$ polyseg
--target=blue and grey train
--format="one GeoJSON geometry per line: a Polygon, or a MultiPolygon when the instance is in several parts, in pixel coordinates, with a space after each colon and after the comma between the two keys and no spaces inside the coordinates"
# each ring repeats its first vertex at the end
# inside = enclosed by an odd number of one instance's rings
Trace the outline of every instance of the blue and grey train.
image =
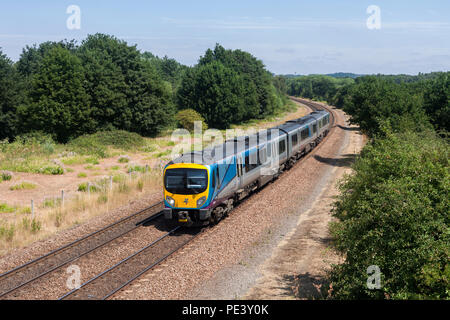
{"type": "Polygon", "coordinates": [[[166,165],[164,169],[164,215],[165,219],[187,226],[196,226],[216,223],[230,212],[235,205],[251,193],[275,179],[285,170],[290,168],[296,161],[309,152],[327,135],[330,129],[330,113],[325,110],[311,112],[305,117],[289,121],[276,127],[248,136],[238,137],[216,146],[184,154],[166,165]]]}

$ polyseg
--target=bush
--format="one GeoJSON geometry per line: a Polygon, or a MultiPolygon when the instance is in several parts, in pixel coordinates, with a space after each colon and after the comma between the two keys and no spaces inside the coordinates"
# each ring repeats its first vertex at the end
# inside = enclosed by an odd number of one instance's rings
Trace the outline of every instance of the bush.
{"type": "Polygon", "coordinates": [[[4,171],[2,172],[1,173],[0,178],[0,182],[3,181],[8,181],[12,179],[12,173],[8,171],[4,171]]]}
{"type": "Polygon", "coordinates": [[[10,213],[15,211],[15,208],[11,207],[5,203],[0,203],[0,213],[10,213]]]}
{"type": "Polygon", "coordinates": [[[38,173],[52,175],[60,175],[64,174],[64,168],[58,165],[54,166],[47,166],[43,167],[38,170],[38,173]]]}
{"type": "Polygon", "coordinates": [[[129,156],[121,156],[118,158],[118,162],[121,163],[128,163],[130,160],[129,156]]]}
{"type": "MultiPolygon", "coordinates": [[[[88,184],[87,182],[85,183],[81,183],[78,187],[78,191],[83,192],[88,192],[88,184]]],[[[98,185],[90,183],[90,192],[98,192],[100,191],[100,187],[98,185]]]]}
{"type": "Polygon", "coordinates": [[[26,190],[35,189],[36,187],[36,185],[32,183],[26,182],[22,182],[22,183],[12,186],[8,189],[13,190],[26,190]]]}
{"type": "Polygon", "coordinates": [[[206,125],[205,120],[199,113],[192,109],[186,109],[179,111],[176,115],[176,119],[178,123],[181,127],[190,131],[193,132],[194,128],[194,122],[199,121],[202,125],[202,129],[205,130],[208,128],[207,123],[206,125]]]}
{"type": "Polygon", "coordinates": [[[75,151],[81,154],[88,155],[92,155],[104,158],[108,156],[107,148],[108,146],[124,150],[136,150],[144,146],[145,146],[145,139],[138,134],[121,130],[112,130],[108,131],[101,131],[94,134],[89,134],[81,136],[69,142],[68,146],[75,151]]]}
{"type": "Polygon", "coordinates": [[[332,224],[330,229],[335,241],[335,248],[345,256],[345,263],[333,267],[330,275],[333,298],[342,299],[390,298],[397,299],[450,299],[449,282],[450,277],[449,258],[450,239],[449,216],[449,197],[450,181],[448,161],[450,148],[447,142],[429,131],[421,134],[408,132],[397,134],[386,133],[386,138],[379,138],[365,147],[360,158],[354,165],[355,174],[346,178],[340,187],[341,193],[334,209],[334,216],[340,220],[332,224]],[[373,264],[379,266],[382,274],[382,288],[378,290],[369,290],[366,285],[367,279],[366,269],[373,264]]]}

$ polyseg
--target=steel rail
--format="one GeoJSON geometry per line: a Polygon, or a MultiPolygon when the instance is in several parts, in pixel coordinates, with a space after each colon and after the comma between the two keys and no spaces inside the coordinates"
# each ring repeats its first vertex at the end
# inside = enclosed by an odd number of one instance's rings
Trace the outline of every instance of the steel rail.
{"type": "MultiPolygon", "coordinates": [[[[12,276],[33,266],[40,262],[42,262],[55,256],[69,249],[74,248],[78,245],[91,239],[95,240],[94,237],[109,230],[113,230],[113,228],[133,219],[134,218],[162,204],[164,202],[159,202],[148,207],[133,214],[123,218],[105,227],[63,246],[35,259],[0,275],[0,284],[12,276]]],[[[138,222],[131,228],[112,237],[88,250],[77,254],[76,255],[64,260],[60,263],[53,267],[53,266],[49,268],[28,280],[24,281],[0,294],[0,298],[11,293],[24,286],[36,280],[85,255],[104,246],[109,243],[129,233],[145,223],[153,220],[161,216],[162,212],[161,211],[138,222]]]]}

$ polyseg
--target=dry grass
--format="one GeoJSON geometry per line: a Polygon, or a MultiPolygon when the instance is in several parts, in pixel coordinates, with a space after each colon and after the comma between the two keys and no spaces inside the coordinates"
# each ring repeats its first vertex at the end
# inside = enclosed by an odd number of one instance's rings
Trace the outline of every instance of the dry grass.
{"type": "Polygon", "coordinates": [[[160,191],[162,187],[161,171],[157,170],[150,170],[149,172],[140,174],[134,173],[131,178],[122,179],[116,183],[113,183],[113,189],[107,188],[98,192],[84,193],[79,193],[75,198],[65,201],[64,206],[59,202],[53,205],[44,205],[35,209],[35,216],[33,220],[29,208],[22,208],[14,213],[12,218],[0,220],[0,257],[14,249],[23,247],[33,242],[47,238],[57,232],[80,224],[116,208],[122,206],[132,200],[135,200],[147,194],[160,191]]]}

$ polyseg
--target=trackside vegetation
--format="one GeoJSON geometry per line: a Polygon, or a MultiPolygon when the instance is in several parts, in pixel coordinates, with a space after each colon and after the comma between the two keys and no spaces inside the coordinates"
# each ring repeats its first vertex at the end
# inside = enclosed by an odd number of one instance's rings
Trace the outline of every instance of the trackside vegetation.
{"type": "Polygon", "coordinates": [[[287,79],[289,94],[304,94],[316,100],[325,100],[343,109],[370,139],[353,166],[353,174],[346,176],[340,184],[340,194],[334,205],[333,215],[337,220],[330,225],[334,248],[345,258],[342,264],[334,265],[328,275],[331,286],[329,298],[334,299],[450,299],[450,293],[450,219],[449,192],[450,188],[448,132],[449,128],[450,85],[448,73],[420,74],[416,76],[364,76],[353,79],[333,79],[323,76],[316,76],[287,79]],[[369,277],[368,270],[369,266],[378,266],[380,273],[380,288],[370,288],[367,284],[369,277]]]}
{"type": "Polygon", "coordinates": [[[334,267],[330,275],[332,286],[332,297],[339,299],[365,299],[369,298],[384,299],[450,299],[449,284],[450,274],[449,257],[450,253],[449,202],[450,181],[449,162],[450,149],[448,143],[431,131],[417,133],[409,131],[396,133],[387,131],[383,138],[375,139],[366,146],[353,168],[355,173],[347,177],[340,186],[341,194],[335,205],[334,216],[340,220],[331,225],[331,232],[335,240],[335,248],[346,257],[345,262],[334,267]],[[377,290],[369,290],[366,283],[368,278],[367,268],[372,265],[379,266],[381,273],[381,288],[377,290]]]}

